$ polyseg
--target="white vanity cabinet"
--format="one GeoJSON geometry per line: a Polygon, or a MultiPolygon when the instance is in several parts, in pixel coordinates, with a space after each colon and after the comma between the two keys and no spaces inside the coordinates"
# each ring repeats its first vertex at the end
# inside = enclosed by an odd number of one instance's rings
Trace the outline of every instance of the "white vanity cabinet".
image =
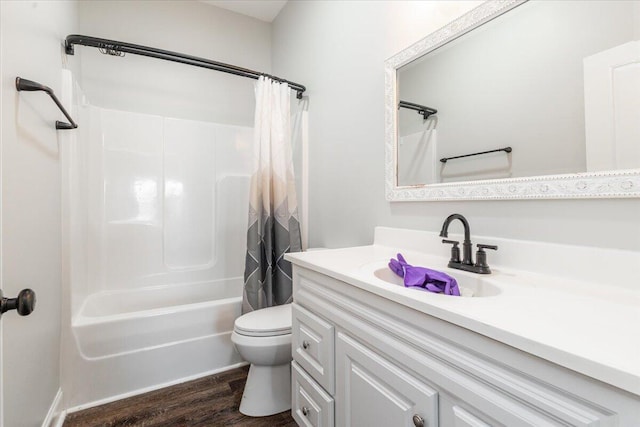
{"type": "Polygon", "coordinates": [[[425,426],[430,427],[543,426],[624,427],[640,426],[640,399],[636,396],[494,340],[323,274],[294,265],[293,344],[293,416],[300,426],[370,427],[425,426]]]}

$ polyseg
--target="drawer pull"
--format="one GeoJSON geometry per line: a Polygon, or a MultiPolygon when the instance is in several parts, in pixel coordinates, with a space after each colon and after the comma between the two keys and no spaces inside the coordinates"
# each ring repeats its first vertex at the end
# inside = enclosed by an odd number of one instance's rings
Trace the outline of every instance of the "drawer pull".
{"type": "Polygon", "coordinates": [[[302,412],[305,417],[308,416],[308,415],[310,412],[308,408],[303,406],[302,408],[302,412]]]}
{"type": "Polygon", "coordinates": [[[415,427],[423,427],[425,426],[424,419],[420,416],[416,414],[414,414],[412,419],[415,427]]]}
{"type": "Polygon", "coordinates": [[[309,348],[310,347],[310,343],[309,342],[305,340],[306,341],[303,341],[302,345],[305,350],[309,348]]]}

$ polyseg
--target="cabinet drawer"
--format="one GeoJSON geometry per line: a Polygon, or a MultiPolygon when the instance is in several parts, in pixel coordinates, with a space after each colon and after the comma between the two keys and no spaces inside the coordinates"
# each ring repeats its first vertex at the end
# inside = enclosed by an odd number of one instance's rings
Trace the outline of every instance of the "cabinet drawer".
{"type": "Polygon", "coordinates": [[[331,427],[334,425],[334,400],[294,361],[292,364],[292,415],[298,426],[331,427]]]}
{"type": "Polygon", "coordinates": [[[292,307],[293,312],[292,329],[292,355],[294,360],[319,384],[332,395],[335,389],[334,372],[334,327],[330,324],[302,307],[294,303],[292,307]]]}

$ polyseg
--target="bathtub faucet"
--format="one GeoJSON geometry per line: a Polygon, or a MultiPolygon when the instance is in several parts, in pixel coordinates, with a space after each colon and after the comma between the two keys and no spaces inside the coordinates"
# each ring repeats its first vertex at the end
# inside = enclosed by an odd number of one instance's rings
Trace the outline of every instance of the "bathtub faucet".
{"type": "Polygon", "coordinates": [[[457,219],[462,222],[464,229],[463,254],[461,262],[460,257],[460,252],[458,246],[459,242],[450,240],[443,239],[442,242],[452,244],[451,253],[451,257],[448,264],[448,268],[453,268],[480,274],[490,274],[491,271],[486,261],[486,253],[484,249],[498,250],[498,246],[492,245],[478,244],[478,249],[476,255],[476,262],[474,263],[472,257],[472,245],[470,237],[470,227],[466,218],[462,215],[457,213],[448,216],[444,222],[440,233],[440,237],[448,238],[448,230],[450,223],[457,219]]]}

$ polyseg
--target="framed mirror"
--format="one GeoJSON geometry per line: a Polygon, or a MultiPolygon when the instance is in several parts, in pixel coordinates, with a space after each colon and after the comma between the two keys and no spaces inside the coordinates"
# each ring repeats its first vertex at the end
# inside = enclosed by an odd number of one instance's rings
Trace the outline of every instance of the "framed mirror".
{"type": "Polygon", "coordinates": [[[580,1],[490,0],[387,60],[385,64],[385,167],[386,197],[389,201],[640,197],[640,0],[580,1]]]}

